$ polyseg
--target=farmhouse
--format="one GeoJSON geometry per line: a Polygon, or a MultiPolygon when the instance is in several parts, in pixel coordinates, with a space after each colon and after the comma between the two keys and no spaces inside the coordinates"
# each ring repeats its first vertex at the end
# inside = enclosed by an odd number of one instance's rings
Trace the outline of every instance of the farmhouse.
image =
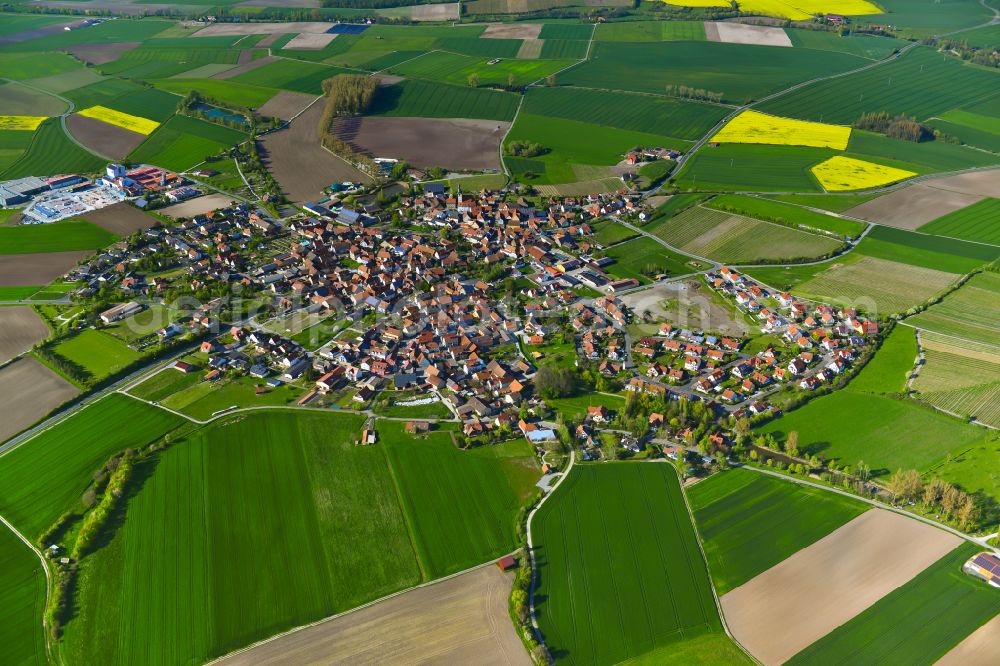
{"type": "Polygon", "coordinates": [[[963,569],[965,572],[984,580],[994,587],[1000,587],[1000,557],[988,552],[984,552],[978,554],[970,559],[964,564],[963,569]]]}

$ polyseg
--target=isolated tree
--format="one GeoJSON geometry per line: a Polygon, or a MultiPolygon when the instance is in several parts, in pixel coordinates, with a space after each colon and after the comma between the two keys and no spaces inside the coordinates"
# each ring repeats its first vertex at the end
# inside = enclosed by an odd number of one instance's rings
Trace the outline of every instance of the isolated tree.
{"type": "Polygon", "coordinates": [[[556,84],[556,79],[554,74],[549,74],[546,78],[546,85],[549,87],[554,87],[556,84]]]}
{"type": "Polygon", "coordinates": [[[870,467],[863,461],[859,461],[856,467],[856,474],[859,479],[864,482],[868,481],[870,478],[870,467]]]}
{"type": "Polygon", "coordinates": [[[786,451],[793,456],[797,456],[798,454],[799,435],[798,431],[792,431],[787,434],[785,445],[786,451]]]}
{"type": "Polygon", "coordinates": [[[958,489],[948,483],[942,495],[940,503],[943,513],[949,519],[959,507],[962,500],[961,493],[958,489]]]}
{"type": "Polygon", "coordinates": [[[963,530],[968,528],[970,525],[975,523],[978,517],[978,508],[973,497],[966,494],[964,500],[958,510],[958,517],[960,526],[963,530]]]}
{"type": "Polygon", "coordinates": [[[480,83],[480,79],[479,74],[473,73],[468,76],[468,85],[471,87],[479,87],[480,83]]]}
{"type": "Polygon", "coordinates": [[[513,73],[508,73],[507,82],[508,89],[509,88],[514,88],[515,78],[513,73]]]}

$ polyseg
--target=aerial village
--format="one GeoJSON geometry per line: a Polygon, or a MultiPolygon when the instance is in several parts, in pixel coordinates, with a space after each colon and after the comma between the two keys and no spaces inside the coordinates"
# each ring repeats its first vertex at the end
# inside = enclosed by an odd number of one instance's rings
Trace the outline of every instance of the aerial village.
{"type": "MultiPolygon", "coordinates": [[[[460,421],[464,445],[524,436],[541,450],[568,438],[586,459],[655,454],[688,455],[708,465],[732,447],[732,424],[774,417],[779,411],[768,397],[781,390],[810,394],[844,376],[879,338],[879,325],[856,311],[779,294],[724,265],[703,273],[702,284],[773,343],[749,350],[748,339],[657,320],[653,332],[637,333],[633,325],[638,319],[623,297],[643,288],[638,280],[617,278],[605,270],[613,262],[594,239],[592,225],[610,214],[640,220],[642,201],[627,193],[547,200],[541,207],[496,191],[454,195],[432,184],[401,193],[391,205],[351,208],[336,197],[304,207],[310,213],[279,221],[242,202],[166,226],[158,225],[117,243],[74,268],[67,278],[84,284],[73,297],[100,305],[95,317],[78,319],[78,325],[114,326],[149,309],[164,317],[161,327],[131,344],[169,354],[197,347],[177,357],[171,369],[207,383],[238,380],[252,386],[254,396],[280,390],[299,406],[367,411],[380,400],[403,406],[440,402],[438,417],[407,423],[408,432],[432,429],[435,420],[460,421]],[[535,385],[554,345],[572,356],[558,362],[573,379],[553,392],[535,385]],[[552,398],[584,391],[598,398],[576,419],[550,407],[552,398]],[[629,417],[600,401],[600,391],[630,398],[629,417]],[[668,415],[680,405],[698,404],[701,423],[668,415]],[[165,309],[165,305],[196,296],[190,307],[165,309]],[[301,334],[323,331],[321,338],[301,334]]],[[[103,187],[149,187],[135,174],[118,174],[111,165],[103,187]]],[[[359,436],[359,443],[377,443],[374,426],[359,436]]],[[[247,405],[219,405],[212,415],[247,405]]],[[[159,184],[171,174],[151,175],[159,184]]]]}

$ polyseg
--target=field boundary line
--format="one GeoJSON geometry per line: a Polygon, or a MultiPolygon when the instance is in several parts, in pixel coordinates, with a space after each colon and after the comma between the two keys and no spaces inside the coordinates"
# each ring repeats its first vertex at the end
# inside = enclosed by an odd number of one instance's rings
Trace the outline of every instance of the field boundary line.
{"type": "Polygon", "coordinates": [[[282,638],[329,622],[371,607],[383,602],[413,591],[438,584],[452,579],[487,567],[496,565],[496,560],[492,559],[485,562],[454,573],[394,592],[356,607],[341,612],[306,624],[295,627],[247,646],[220,656],[208,662],[203,666],[212,666],[230,658],[246,653],[256,648],[270,643],[282,638]]]}
{"type": "Polygon", "coordinates": [[[513,129],[524,102],[525,95],[521,94],[518,105],[507,129],[499,144],[499,149],[501,166],[509,184],[513,179],[504,159],[504,145],[510,133],[513,129]]]}
{"type": "MultiPolygon", "coordinates": [[[[0,514],[0,522],[23,542],[27,547],[31,549],[38,558],[42,565],[46,580],[45,606],[47,607],[49,599],[51,595],[52,581],[51,573],[47,562],[42,553],[20,532],[4,517],[0,514]]],[[[46,656],[49,663],[53,663],[52,652],[52,647],[50,643],[48,627],[45,616],[45,611],[43,608],[42,619],[43,640],[45,645],[46,656]]]]}
{"type": "Polygon", "coordinates": [[[690,523],[693,528],[704,568],[717,610],[723,630],[733,643],[756,664],[762,663],[753,655],[735,638],[730,629],[711,575],[711,569],[703,545],[703,539],[694,516],[683,481],[677,469],[673,464],[661,459],[661,464],[668,464],[672,468],[680,486],[680,493],[683,499],[690,523]]]}
{"type": "Polygon", "coordinates": [[[529,604],[529,615],[537,640],[548,649],[537,622],[535,604],[535,594],[537,585],[536,562],[534,555],[533,538],[531,529],[533,520],[539,508],[549,499],[568,476],[575,464],[575,447],[570,450],[569,464],[558,480],[542,498],[529,514],[526,523],[527,550],[531,572],[531,579],[528,598],[529,604]]]}

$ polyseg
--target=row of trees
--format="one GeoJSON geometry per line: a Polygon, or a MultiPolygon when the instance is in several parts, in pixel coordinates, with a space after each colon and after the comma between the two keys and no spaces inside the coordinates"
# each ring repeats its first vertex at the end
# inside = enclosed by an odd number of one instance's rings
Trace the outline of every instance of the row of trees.
{"type": "Polygon", "coordinates": [[[964,60],[977,64],[989,67],[1000,68],[1000,52],[995,48],[982,48],[971,46],[966,41],[945,39],[938,42],[938,46],[943,50],[951,52],[964,60]]]}
{"type": "Polygon", "coordinates": [[[538,143],[526,140],[518,140],[510,141],[504,148],[506,154],[511,156],[528,158],[542,155],[550,151],[549,149],[538,143]]]}
{"type": "Polygon", "coordinates": [[[668,95],[689,99],[708,101],[718,103],[722,102],[725,93],[707,90],[700,88],[695,88],[683,85],[667,84],[666,91],[668,95]]]}
{"type": "Polygon", "coordinates": [[[335,133],[335,121],[339,118],[362,115],[373,103],[379,80],[369,75],[341,74],[322,81],[322,88],[327,98],[324,112],[319,125],[321,143],[325,148],[338,155],[375,178],[378,173],[378,167],[372,159],[357,152],[350,143],[337,137],[335,133]]]}
{"type": "Polygon", "coordinates": [[[975,497],[940,479],[932,479],[925,483],[920,473],[914,469],[904,470],[900,469],[893,474],[885,482],[885,488],[892,496],[894,502],[920,502],[929,510],[939,510],[946,520],[955,520],[963,530],[977,523],[980,512],[975,497]]]}
{"type": "Polygon", "coordinates": [[[880,133],[892,138],[915,142],[929,141],[936,137],[933,129],[920,123],[913,118],[903,115],[891,116],[887,111],[863,113],[854,124],[856,128],[880,133]]]}

